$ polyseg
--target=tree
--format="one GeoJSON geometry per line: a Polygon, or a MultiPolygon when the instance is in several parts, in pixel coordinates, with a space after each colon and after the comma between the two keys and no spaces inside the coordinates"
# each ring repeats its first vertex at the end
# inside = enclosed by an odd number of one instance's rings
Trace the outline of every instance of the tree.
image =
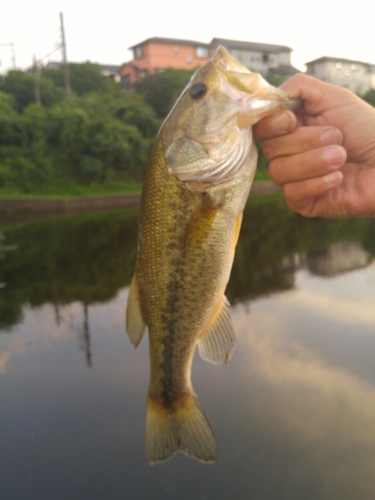
{"type": "Polygon", "coordinates": [[[163,72],[156,73],[146,76],[140,81],[135,83],[135,91],[143,95],[147,104],[151,106],[157,114],[158,118],[162,119],[166,117],[177,99],[189,81],[195,70],[177,70],[172,68],[168,68],[163,72]]]}
{"type": "Polygon", "coordinates": [[[29,73],[19,70],[10,70],[4,78],[4,82],[2,87],[2,91],[13,96],[16,108],[18,111],[22,111],[26,106],[35,101],[34,90],[34,81],[33,77],[29,73]]]}
{"type": "MultiPolygon", "coordinates": [[[[93,92],[99,92],[115,94],[118,89],[117,85],[113,78],[102,74],[99,65],[88,61],[84,63],[69,63],[70,82],[73,93],[74,93],[80,96],[93,92]]],[[[53,80],[54,84],[63,89],[65,84],[64,75],[64,70],[62,66],[59,68],[50,68],[48,66],[42,69],[41,73],[43,77],[47,77],[53,80]]]]}
{"type": "Polygon", "coordinates": [[[144,97],[133,92],[117,93],[114,81],[103,76],[95,64],[76,65],[75,81],[76,89],[81,85],[81,91],[86,93],[82,96],[75,94],[66,97],[58,78],[59,70],[48,70],[40,76],[42,102],[45,106],[37,107],[34,103],[34,79],[28,72],[16,71],[9,72],[2,88],[8,92],[0,92],[0,188],[21,190],[25,192],[35,191],[43,184],[57,184],[60,180],[84,183],[102,182],[108,179],[142,179],[159,124],[154,111],[144,101],[144,97]]]}
{"type": "Polygon", "coordinates": [[[372,106],[375,107],[375,89],[371,88],[370,90],[366,92],[363,96],[361,96],[363,100],[364,100],[372,106]]]}
{"type": "MultiPolygon", "coordinates": [[[[10,70],[4,78],[2,89],[2,91],[7,93],[13,96],[16,110],[21,111],[25,109],[29,104],[35,103],[35,82],[34,77],[28,71],[14,70],[10,70]]],[[[41,99],[41,103],[46,106],[51,106],[55,104],[63,98],[64,94],[63,90],[55,85],[52,79],[40,76],[39,83],[41,99]]]]}
{"type": "Polygon", "coordinates": [[[267,79],[268,83],[269,83],[275,87],[278,87],[290,78],[290,75],[275,75],[268,78],[267,79]]]}

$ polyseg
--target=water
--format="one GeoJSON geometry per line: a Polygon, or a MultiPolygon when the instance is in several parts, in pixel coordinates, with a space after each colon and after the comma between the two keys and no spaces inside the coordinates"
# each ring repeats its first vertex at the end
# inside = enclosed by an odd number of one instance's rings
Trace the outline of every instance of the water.
{"type": "Polygon", "coordinates": [[[186,499],[319,500],[374,500],[375,488],[375,220],[308,220],[291,213],[278,197],[253,199],[246,212],[228,292],[237,340],[236,351],[228,366],[215,366],[194,357],[192,381],[217,438],[219,453],[217,464],[205,465],[178,454],[165,464],[147,465],[144,449],[145,400],[149,378],[148,347],[145,338],[135,351],[124,331],[125,306],[136,253],[136,210],[60,218],[0,228],[0,498],[6,500],[186,499]]]}

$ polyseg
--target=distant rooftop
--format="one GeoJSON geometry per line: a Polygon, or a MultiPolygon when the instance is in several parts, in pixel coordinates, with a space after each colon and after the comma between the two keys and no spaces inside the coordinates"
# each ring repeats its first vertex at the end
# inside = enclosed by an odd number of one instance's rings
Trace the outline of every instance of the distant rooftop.
{"type": "Polygon", "coordinates": [[[157,37],[151,37],[128,48],[133,50],[134,48],[147,43],[160,43],[182,45],[204,46],[206,47],[215,48],[221,45],[229,49],[240,50],[249,50],[267,52],[277,52],[292,51],[293,49],[288,46],[254,42],[242,41],[220,38],[213,38],[210,43],[204,43],[199,41],[173,38],[157,37]]]}
{"type": "Polygon", "coordinates": [[[202,42],[191,40],[173,38],[155,37],[151,37],[128,48],[131,49],[147,43],[161,43],[170,44],[172,43],[178,45],[183,45],[204,46],[208,46],[208,44],[202,42]]]}
{"type": "Polygon", "coordinates": [[[355,63],[356,64],[361,64],[371,66],[373,66],[373,64],[366,62],[355,60],[339,57],[327,56],[323,56],[305,63],[306,65],[314,63],[327,62],[346,62],[351,64],[355,63]]]}
{"type": "Polygon", "coordinates": [[[222,45],[228,49],[241,50],[253,50],[265,52],[277,52],[292,51],[293,49],[287,46],[281,45],[270,44],[254,42],[242,41],[233,40],[229,39],[217,38],[213,38],[209,45],[211,47],[216,47],[222,45]]]}

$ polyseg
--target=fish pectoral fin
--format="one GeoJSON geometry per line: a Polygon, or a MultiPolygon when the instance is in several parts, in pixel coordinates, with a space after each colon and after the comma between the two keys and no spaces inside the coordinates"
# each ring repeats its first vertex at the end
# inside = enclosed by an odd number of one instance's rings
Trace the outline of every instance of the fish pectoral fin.
{"type": "Polygon", "coordinates": [[[165,409],[148,395],[146,410],[146,453],[148,461],[151,464],[159,461],[163,461],[173,456],[176,452],[180,451],[198,460],[205,462],[212,462],[216,460],[217,454],[217,447],[216,440],[209,423],[207,419],[196,395],[192,392],[188,397],[185,396],[183,401],[172,409],[165,409]]]}
{"type": "Polygon", "coordinates": [[[229,303],[225,296],[214,315],[212,323],[207,331],[200,339],[198,343],[198,349],[201,357],[205,360],[215,364],[228,362],[233,353],[235,342],[235,335],[233,329],[229,311],[229,303]]]}
{"type": "Polygon", "coordinates": [[[126,330],[129,338],[134,347],[137,347],[141,340],[143,335],[146,328],[146,324],[143,319],[141,313],[139,293],[138,284],[137,274],[135,270],[132,280],[129,291],[126,314],[126,330]]]}

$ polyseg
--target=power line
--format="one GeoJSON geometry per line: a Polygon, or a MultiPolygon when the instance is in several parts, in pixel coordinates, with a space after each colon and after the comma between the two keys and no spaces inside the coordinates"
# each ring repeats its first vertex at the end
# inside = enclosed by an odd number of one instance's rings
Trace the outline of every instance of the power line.
{"type": "Polygon", "coordinates": [[[70,95],[71,93],[69,70],[67,59],[66,43],[65,38],[64,23],[63,18],[63,14],[64,13],[60,12],[60,19],[61,37],[62,41],[61,45],[62,47],[63,63],[64,67],[65,85],[65,89],[66,95],[70,95]]]}
{"type": "Polygon", "coordinates": [[[34,53],[33,59],[34,77],[35,101],[37,106],[40,107],[41,103],[40,90],[40,72],[39,67],[42,61],[50,56],[58,50],[62,49],[62,54],[64,71],[65,87],[65,92],[67,96],[71,94],[70,78],[69,71],[67,56],[66,43],[64,27],[63,14],[64,13],[60,12],[60,28],[61,42],[57,44],[53,50],[47,54],[37,60],[34,53]]]}

